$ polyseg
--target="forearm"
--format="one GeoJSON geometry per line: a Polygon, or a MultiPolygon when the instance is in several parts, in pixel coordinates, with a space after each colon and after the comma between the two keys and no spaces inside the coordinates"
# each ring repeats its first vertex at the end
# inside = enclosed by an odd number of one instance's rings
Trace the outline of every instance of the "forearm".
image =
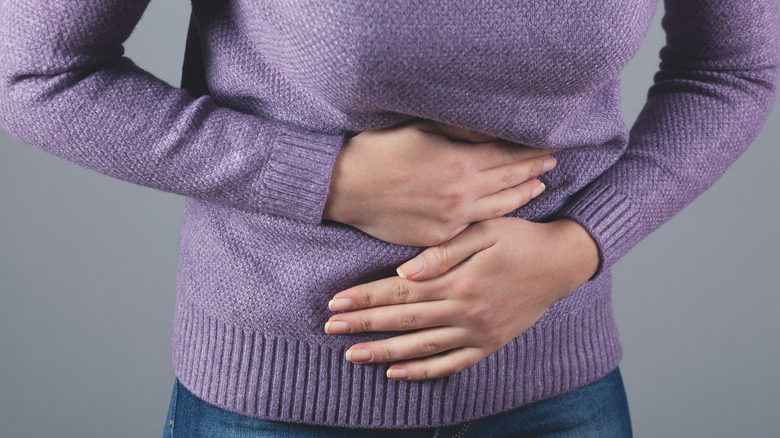
{"type": "Polygon", "coordinates": [[[123,55],[122,43],[126,40],[146,7],[148,1],[67,1],[53,2],[4,0],[0,20],[0,124],[23,140],[72,162],[113,177],[162,190],[222,203],[243,209],[281,215],[315,223],[320,221],[328,189],[333,162],[343,139],[339,133],[317,133],[220,106],[209,96],[193,97],[185,90],[173,87],[144,71],[123,55]]]}
{"type": "MultiPolygon", "coordinates": [[[[553,235],[556,240],[557,253],[556,260],[546,261],[551,263],[560,261],[562,266],[560,275],[572,277],[571,283],[576,285],[577,287],[593,277],[598,271],[600,260],[597,242],[583,225],[569,218],[561,218],[548,224],[554,229],[553,235]]],[[[555,297],[561,299],[564,295],[555,297]]]]}
{"type": "Polygon", "coordinates": [[[601,270],[610,266],[638,242],[680,210],[717,180],[755,138],[771,109],[777,80],[778,55],[776,2],[768,0],[748,2],[727,1],[714,5],[704,2],[689,0],[668,3],[664,24],[668,37],[662,54],[661,70],[657,73],[646,104],[631,131],[628,149],[615,164],[580,193],[560,212],[560,216],[573,218],[584,225],[600,245],[601,270]]]}

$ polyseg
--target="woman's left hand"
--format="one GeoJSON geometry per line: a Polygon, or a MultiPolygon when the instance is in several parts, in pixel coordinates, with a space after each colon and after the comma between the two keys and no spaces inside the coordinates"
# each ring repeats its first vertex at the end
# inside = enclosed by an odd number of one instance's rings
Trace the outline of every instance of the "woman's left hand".
{"type": "Polygon", "coordinates": [[[331,317],[325,327],[327,334],[343,334],[377,331],[415,331],[386,339],[353,345],[346,353],[346,359],[356,364],[395,362],[388,370],[387,377],[403,380],[421,380],[445,377],[472,366],[530,328],[555,301],[567,295],[591,277],[598,267],[598,250],[595,242],[581,225],[569,219],[562,219],[549,223],[536,223],[517,218],[502,217],[473,224],[450,241],[428,249],[399,268],[399,275],[354,287],[336,294],[328,306],[333,311],[346,311],[331,317]]]}

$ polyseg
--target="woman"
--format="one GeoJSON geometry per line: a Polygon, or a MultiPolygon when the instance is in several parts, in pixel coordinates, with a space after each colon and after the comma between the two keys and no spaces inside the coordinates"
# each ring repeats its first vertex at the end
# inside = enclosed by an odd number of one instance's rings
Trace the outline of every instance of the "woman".
{"type": "Polygon", "coordinates": [[[264,419],[355,428],[421,428],[460,424],[575,391],[605,377],[618,363],[620,352],[609,306],[609,266],[637,242],[709,185],[752,139],[768,111],[776,73],[775,5],[769,2],[702,8],[694,1],[667,5],[669,41],[664,69],[629,142],[618,113],[616,74],[636,49],[655,4],[645,4],[625,12],[616,5],[558,5],[553,14],[543,5],[469,11],[466,6],[424,7],[394,3],[381,10],[329,5],[195,5],[182,91],[169,88],[120,57],[119,49],[146,3],[86,2],[45,5],[10,3],[3,21],[3,123],[10,131],[54,153],[116,177],[189,196],[183,224],[174,361],[181,384],[206,401],[230,411],[264,419]],[[445,136],[479,142],[498,138],[557,152],[558,166],[539,177],[549,189],[526,204],[539,186],[532,178],[544,166],[496,141],[467,146],[445,143],[445,136]],[[441,354],[420,361],[395,363],[385,380],[385,361],[441,354]],[[423,329],[399,338],[369,331],[423,329]],[[420,250],[406,245],[441,243],[409,262],[420,250]],[[460,201],[436,206],[421,196],[460,201]],[[476,182],[450,191],[465,176],[476,182]],[[405,282],[391,273],[400,265],[405,282]],[[442,124],[465,128],[446,133],[442,124]],[[469,157],[452,158],[452,147],[469,157]],[[477,205],[487,194],[491,208],[477,205]],[[357,365],[342,362],[346,352],[357,365]]]}

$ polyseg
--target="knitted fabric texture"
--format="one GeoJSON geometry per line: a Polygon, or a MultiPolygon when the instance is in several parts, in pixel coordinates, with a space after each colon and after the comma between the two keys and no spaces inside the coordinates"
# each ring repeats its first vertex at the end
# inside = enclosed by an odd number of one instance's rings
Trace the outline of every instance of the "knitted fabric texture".
{"type": "Polygon", "coordinates": [[[638,49],[657,5],[655,0],[624,2],[599,0],[527,2],[449,0],[327,1],[194,0],[181,89],[164,83],[123,56],[123,45],[147,6],[147,0],[0,0],[0,124],[19,138],[53,154],[109,176],[188,197],[181,224],[178,290],[172,348],[175,373],[186,387],[207,402],[238,413],[266,419],[352,427],[401,428],[447,425],[493,414],[578,388],[603,376],[616,367],[622,354],[611,310],[609,268],[632,247],[711,185],[754,139],[771,109],[778,67],[777,1],[773,0],[668,0],[663,24],[668,38],[646,105],[629,133],[620,115],[619,73],[638,49]],[[399,382],[385,378],[385,365],[354,365],[343,360],[346,348],[357,342],[387,337],[389,332],[329,337],[321,329],[330,315],[326,303],[341,289],[394,274],[394,269],[421,250],[382,242],[345,225],[321,220],[334,161],[346,135],[399,123],[417,116],[544,148],[560,148],[557,167],[540,178],[549,188],[539,197],[510,215],[539,222],[569,216],[584,225],[597,240],[602,258],[599,274],[550,308],[532,328],[472,368],[446,378],[420,382],[399,382]]]}

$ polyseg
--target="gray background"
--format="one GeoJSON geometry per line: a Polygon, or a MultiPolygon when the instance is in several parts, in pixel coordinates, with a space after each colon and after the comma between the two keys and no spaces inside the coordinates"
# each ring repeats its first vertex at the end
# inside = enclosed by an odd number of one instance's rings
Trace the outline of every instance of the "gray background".
{"type": "MultiPolygon", "coordinates": [[[[175,291],[178,227],[184,198],[112,179],[45,154],[0,130],[0,431],[3,437],[161,437],[173,380],[169,348],[175,291]]],[[[614,307],[624,349],[623,370],[636,437],[780,437],[780,381],[776,370],[779,362],[780,248],[777,165],[780,161],[778,114],[775,110],[757,141],[714,187],[624,257],[615,267],[614,307]]],[[[177,84],[190,5],[186,0],[154,1],[127,45],[129,57],[171,84],[177,84]]],[[[627,124],[636,117],[658,63],[657,54],[663,42],[659,11],[643,48],[624,73],[624,107],[627,124]]]]}

